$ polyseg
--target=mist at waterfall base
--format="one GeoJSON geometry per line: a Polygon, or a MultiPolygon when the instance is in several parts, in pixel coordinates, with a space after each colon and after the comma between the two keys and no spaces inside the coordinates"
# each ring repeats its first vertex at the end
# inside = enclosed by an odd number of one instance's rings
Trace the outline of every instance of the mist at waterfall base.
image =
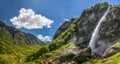
{"type": "Polygon", "coordinates": [[[102,23],[103,22],[104,22],[106,17],[110,10],[110,7],[108,7],[108,8],[104,14],[99,21],[94,31],[93,32],[91,39],[89,43],[88,47],[91,48],[91,53],[93,54],[94,53],[101,56],[104,52],[106,48],[107,48],[111,45],[109,44],[108,46],[108,42],[106,40],[98,41],[100,34],[99,33],[102,23]]]}

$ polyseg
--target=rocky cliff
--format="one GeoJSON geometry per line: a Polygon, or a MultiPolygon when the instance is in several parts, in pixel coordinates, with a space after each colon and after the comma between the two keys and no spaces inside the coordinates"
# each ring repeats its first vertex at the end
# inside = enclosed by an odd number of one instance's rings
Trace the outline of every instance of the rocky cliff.
{"type": "MultiPolygon", "coordinates": [[[[100,3],[95,5],[90,8],[85,9],[81,15],[81,16],[77,18],[72,21],[71,22],[69,27],[68,25],[68,27],[64,32],[63,30],[59,28],[57,34],[54,35],[59,37],[57,37],[57,38],[53,40],[49,47],[50,49],[50,50],[54,48],[54,49],[58,49],[62,47],[62,46],[67,44],[71,42],[74,42],[76,46],[80,48],[81,52],[79,51],[80,53],[72,59],[76,62],[81,63],[83,61],[88,61],[87,57],[88,58],[90,58],[90,53],[91,53],[88,47],[88,45],[94,30],[96,27],[96,26],[101,18],[108,8],[109,6],[111,7],[110,11],[106,17],[100,29],[99,35],[97,36],[99,36],[98,40],[97,40],[95,45],[97,53],[93,53],[98,57],[105,57],[115,53],[113,52],[117,52],[115,51],[109,52],[111,53],[105,52],[109,49],[110,50],[112,50],[112,48],[110,48],[114,43],[115,45],[115,43],[120,41],[120,17],[119,19],[120,15],[120,6],[118,5],[114,6],[107,4],[109,3],[103,2],[105,3],[100,3]],[[83,50],[85,49],[87,48],[87,50],[83,50]],[[89,50],[89,52],[87,51],[89,50]]],[[[63,23],[64,24],[59,27],[65,27],[64,26],[64,25],[67,22],[63,23]]]]}
{"type": "Polygon", "coordinates": [[[111,59],[114,59],[112,64],[119,63],[120,61],[115,60],[120,58],[116,56],[120,56],[120,36],[120,5],[113,6],[108,4],[107,2],[103,2],[105,3],[100,3],[95,5],[90,8],[85,9],[81,15],[81,16],[77,18],[73,18],[75,19],[68,22],[63,23],[58,29],[55,34],[54,37],[53,41],[47,46],[43,47],[37,52],[36,53],[29,56],[28,57],[26,60],[28,61],[26,62],[33,61],[39,60],[39,62],[37,63],[44,64],[80,64],[109,64],[111,63],[111,59]],[[91,53],[91,49],[88,47],[89,43],[90,40],[94,30],[96,27],[99,21],[104,14],[108,8],[109,7],[110,7],[110,11],[105,18],[102,24],[101,25],[99,33],[99,37],[95,44],[95,48],[97,51],[97,53],[91,53]],[[105,57],[108,57],[102,60],[101,59],[105,57]],[[43,53],[41,51],[42,49],[43,53]],[[115,56],[112,56],[113,55],[115,56]]]}
{"type": "MultiPolygon", "coordinates": [[[[120,11],[120,6],[112,6],[108,4],[109,3],[103,3],[101,4],[97,4],[94,6],[90,8],[85,9],[80,17],[72,21],[71,22],[70,26],[67,27],[69,27],[68,29],[71,30],[69,35],[69,39],[68,37],[65,41],[65,43],[72,41],[76,42],[76,44],[82,48],[83,47],[87,47],[92,34],[98,22],[106,10],[107,10],[108,6],[111,6],[111,8],[110,13],[109,13],[104,21],[104,23],[102,23],[102,25],[99,34],[100,32],[100,36],[98,41],[97,41],[100,45],[100,42],[104,42],[103,46],[104,45],[112,45],[116,40],[120,39],[120,21],[119,17],[120,11]],[[73,27],[73,30],[70,29],[73,27]]],[[[56,31],[58,31],[56,35],[55,33],[55,36],[64,36],[60,33],[62,32],[63,33],[66,33],[61,29],[60,28],[56,31]]],[[[65,26],[63,25],[67,22],[63,23],[64,24],[60,26],[60,27],[64,27],[65,26]]],[[[64,38],[66,36],[65,34],[64,38]]],[[[65,30],[67,31],[67,29],[65,30]]]]}
{"type": "Polygon", "coordinates": [[[70,25],[72,22],[73,21],[77,18],[73,18],[69,21],[66,21],[59,27],[55,33],[54,38],[53,36],[53,40],[57,38],[57,36],[58,38],[60,34],[64,32],[66,31],[64,30],[67,30],[70,26],[70,25]]]}

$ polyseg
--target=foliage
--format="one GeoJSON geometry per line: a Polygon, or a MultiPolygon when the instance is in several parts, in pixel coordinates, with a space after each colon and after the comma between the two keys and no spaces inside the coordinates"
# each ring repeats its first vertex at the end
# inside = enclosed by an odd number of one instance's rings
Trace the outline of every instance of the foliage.
{"type": "Polygon", "coordinates": [[[89,57],[83,56],[75,56],[73,59],[73,61],[77,64],[85,62],[89,60],[89,57]]]}
{"type": "Polygon", "coordinates": [[[60,46],[61,48],[61,43],[59,41],[61,40],[56,40],[50,44],[49,47],[50,51],[52,51],[59,48],[60,46]]]}
{"type": "Polygon", "coordinates": [[[14,51],[11,46],[6,44],[5,42],[1,41],[0,42],[0,54],[9,53],[15,52],[14,51]]]}
{"type": "Polygon", "coordinates": [[[69,61],[71,61],[71,57],[72,59],[75,55],[70,53],[68,54],[66,54],[61,57],[60,56],[60,60],[59,58],[60,62],[69,61]]]}
{"type": "Polygon", "coordinates": [[[120,42],[118,42],[113,45],[113,46],[117,48],[120,48],[120,42]]]}
{"type": "Polygon", "coordinates": [[[73,31],[74,33],[75,26],[77,23],[76,22],[80,20],[77,18],[76,18],[70,26],[70,28],[69,28],[64,32],[57,38],[50,43],[49,47],[50,51],[53,51],[61,47],[62,45],[67,44],[68,40],[72,35],[73,31]]]}
{"type": "MultiPolygon", "coordinates": [[[[109,6],[106,2],[102,4],[96,4],[95,6],[84,10],[81,16],[81,17],[73,19],[73,21],[71,23],[69,28],[64,31],[64,32],[59,35],[59,37],[54,40],[47,46],[41,46],[41,48],[38,44],[26,45],[25,42],[30,43],[30,41],[26,41],[26,38],[30,39],[26,36],[22,37],[19,38],[20,35],[24,35],[24,33],[19,31],[20,30],[15,30],[12,32],[10,31],[14,29],[10,28],[8,29],[12,29],[8,31],[7,32],[7,28],[4,27],[4,29],[0,27],[0,46],[0,63],[3,64],[32,64],[50,59],[50,60],[56,58],[58,59],[58,57],[60,61],[63,62],[70,59],[71,61],[71,58],[74,62],[79,63],[88,64],[86,63],[97,64],[103,64],[101,63],[110,64],[108,63],[116,64],[120,62],[118,59],[120,59],[120,54],[119,52],[116,54],[110,57],[106,58],[102,60],[94,59],[95,58],[90,59],[87,54],[89,50],[87,48],[82,50],[81,53],[75,56],[72,54],[65,54],[64,56],[60,57],[60,53],[64,50],[68,49],[69,48],[73,48],[75,47],[75,43],[70,40],[74,37],[79,38],[78,41],[81,46],[84,42],[85,46],[87,41],[87,44],[89,40],[91,35],[90,35],[94,27],[93,25],[97,24],[98,19],[102,16],[103,13],[107,8],[109,6]],[[94,13],[95,15],[96,16],[91,19],[90,17],[91,13],[94,13]],[[15,39],[15,36],[19,37],[17,38],[19,39],[15,39]],[[102,14],[97,14],[100,13],[102,14]],[[11,36],[10,33],[12,34],[11,36]],[[14,34],[15,33],[17,34],[14,34]],[[114,60],[111,60],[112,59],[114,60]]],[[[118,18],[111,19],[113,20],[110,21],[115,21],[112,23],[102,24],[106,26],[105,28],[107,29],[104,29],[109,31],[105,31],[103,32],[108,33],[104,35],[108,37],[106,38],[110,38],[114,36],[118,35],[120,30],[119,25],[120,27],[119,19],[120,21],[119,16],[116,16],[115,13],[117,9],[116,7],[113,7],[111,15],[118,18]],[[113,24],[115,25],[114,27],[113,24]],[[110,30],[113,29],[115,30],[110,30]],[[115,24],[113,23],[117,23],[115,24]],[[114,35],[115,33],[116,35],[114,35]],[[116,28],[117,27],[119,28],[116,28]]],[[[119,48],[119,43],[114,45],[114,46],[119,48]]],[[[4,24],[0,24],[1,26],[5,26],[4,24]]],[[[29,34],[31,37],[33,36],[29,34]]],[[[118,38],[114,38],[114,40],[116,39],[118,38]]],[[[84,44],[83,47],[84,49],[84,44]]],[[[118,8],[120,8],[119,6],[118,8]]]]}
{"type": "Polygon", "coordinates": [[[36,60],[39,56],[41,56],[46,53],[50,51],[49,50],[48,46],[44,46],[40,48],[39,51],[36,52],[30,55],[26,58],[26,62],[32,61],[36,60]]]}
{"type": "MultiPolygon", "coordinates": [[[[22,64],[26,63],[24,62],[27,56],[32,54],[33,53],[34,53],[39,50],[40,46],[37,44],[28,45],[18,46],[16,45],[12,47],[8,46],[6,46],[5,42],[4,45],[1,45],[2,47],[2,49],[0,48],[2,50],[0,56],[0,64],[22,64]],[[3,48],[4,48],[4,49],[3,50],[3,48]]],[[[0,43],[1,44],[1,41],[0,43]]]]}
{"type": "Polygon", "coordinates": [[[64,50],[71,48],[75,48],[75,46],[74,42],[71,42],[65,45],[61,45],[63,46],[61,47],[60,48],[53,51],[51,53],[57,56],[59,56],[59,53],[63,51],[64,50]]]}
{"type": "Polygon", "coordinates": [[[0,64],[16,64],[16,60],[15,55],[5,54],[0,54],[0,64]]]}
{"type": "Polygon", "coordinates": [[[70,43],[69,43],[65,45],[64,45],[57,49],[53,51],[48,51],[49,48],[47,47],[49,46],[44,46],[40,48],[40,50],[32,54],[26,58],[26,62],[41,62],[48,59],[51,59],[59,57],[59,55],[62,51],[67,49],[70,48],[74,48],[75,46],[76,45],[72,42],[70,43]],[[46,49],[47,51],[45,51],[46,49]],[[42,50],[44,51],[41,51],[42,50]]]}
{"type": "Polygon", "coordinates": [[[73,58],[73,60],[76,64],[85,62],[89,60],[90,60],[91,57],[88,55],[91,53],[89,48],[84,48],[80,53],[73,58]]]}
{"type": "Polygon", "coordinates": [[[119,64],[120,62],[119,58],[120,60],[120,52],[119,52],[115,54],[114,55],[107,58],[101,59],[96,59],[94,58],[89,60],[89,61],[82,63],[83,64],[119,64]]]}

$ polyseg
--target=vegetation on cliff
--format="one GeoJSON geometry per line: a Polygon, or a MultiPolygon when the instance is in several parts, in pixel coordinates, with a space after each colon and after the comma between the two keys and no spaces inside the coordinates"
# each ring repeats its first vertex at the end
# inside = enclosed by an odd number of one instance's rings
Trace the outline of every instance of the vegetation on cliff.
{"type": "MultiPolygon", "coordinates": [[[[117,6],[112,6],[105,2],[106,3],[95,4],[97,5],[93,6],[90,8],[85,9],[79,18],[76,18],[72,21],[70,21],[71,23],[69,27],[65,27],[68,29],[64,30],[66,31],[62,30],[63,28],[60,29],[56,32],[58,37],[51,42],[48,46],[49,52],[47,52],[43,54],[42,55],[50,53],[50,56],[54,56],[50,52],[56,51],[54,50],[58,50],[65,45],[69,44],[71,42],[76,42],[74,43],[75,47],[79,47],[83,52],[80,52],[82,53],[75,55],[70,54],[72,53],[68,53],[67,55],[60,57],[66,60],[61,60],[65,62],[62,63],[67,63],[68,61],[67,56],[69,59],[69,56],[74,56],[76,57],[72,57],[70,62],[73,62],[77,61],[83,63],[87,61],[91,61],[91,59],[95,59],[97,58],[96,56],[98,55],[94,56],[89,56],[90,53],[88,51],[84,51],[87,47],[93,31],[98,22],[102,16],[109,6],[111,6],[111,13],[108,14],[105,21],[102,25],[100,33],[100,37],[98,42],[101,41],[106,42],[104,43],[109,43],[111,47],[115,42],[116,44],[116,41],[119,41],[119,34],[120,36],[119,31],[120,33],[119,29],[120,25],[119,20],[120,22],[119,17],[119,10],[116,9],[120,9],[118,4],[117,6]],[[82,54],[88,54],[86,55],[80,55],[82,54]],[[61,33],[61,31],[62,31],[64,32],[61,33]],[[59,30],[60,32],[58,32],[59,30]],[[107,42],[108,41],[110,42],[107,42]]],[[[58,58],[50,58],[52,57],[49,58],[47,59],[54,60],[54,61],[51,61],[51,63],[57,63],[56,61],[60,61],[60,59],[58,58]],[[54,59],[58,59],[56,60],[54,59]]],[[[63,51],[59,52],[59,55],[61,52],[63,51]]],[[[66,25],[64,24],[65,25],[60,25],[62,26],[66,25]]],[[[109,48],[109,47],[110,46],[106,47],[109,48]]],[[[37,56],[40,57],[42,56],[37,56]]],[[[41,59],[40,62],[42,61],[41,59]]],[[[48,61],[43,61],[46,62],[48,61]]],[[[35,58],[34,60],[36,60],[35,58]]],[[[99,60],[98,58],[97,60],[99,60]]],[[[94,63],[93,61],[92,63],[94,63]]]]}
{"type": "MultiPolygon", "coordinates": [[[[107,3],[105,1],[104,3],[100,3],[93,6],[84,10],[80,17],[72,19],[71,20],[66,22],[62,25],[60,27],[56,32],[53,41],[50,42],[50,44],[42,46],[37,45],[40,44],[42,45],[43,43],[37,39],[37,38],[30,34],[25,33],[8,26],[7,26],[3,23],[0,22],[0,45],[0,63],[5,64],[32,64],[36,63],[45,64],[60,64],[65,63],[63,64],[71,63],[80,64],[78,63],[85,64],[104,64],[102,63],[108,64],[110,63],[115,64],[120,63],[120,61],[117,59],[120,59],[120,18],[120,5],[112,6],[107,3]],[[107,44],[103,54],[104,55],[100,56],[96,54],[92,55],[91,53],[91,49],[87,47],[91,37],[93,31],[98,22],[102,16],[109,6],[111,6],[111,13],[109,13],[104,21],[100,30],[100,36],[98,41],[96,42],[102,42],[107,44]],[[112,53],[111,51],[112,49],[112,53]]],[[[99,43],[95,45],[97,46],[95,47],[99,47],[99,43]]]]}

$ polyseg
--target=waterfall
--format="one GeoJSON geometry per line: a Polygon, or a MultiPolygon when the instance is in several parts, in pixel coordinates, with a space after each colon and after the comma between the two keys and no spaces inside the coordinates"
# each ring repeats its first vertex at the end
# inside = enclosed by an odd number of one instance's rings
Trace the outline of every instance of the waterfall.
{"type": "Polygon", "coordinates": [[[92,35],[91,39],[89,43],[89,46],[87,47],[90,47],[93,53],[94,51],[95,53],[95,46],[97,41],[99,37],[99,32],[101,25],[101,24],[109,12],[110,8],[109,6],[107,10],[108,11],[106,11],[99,21],[92,35]]]}

